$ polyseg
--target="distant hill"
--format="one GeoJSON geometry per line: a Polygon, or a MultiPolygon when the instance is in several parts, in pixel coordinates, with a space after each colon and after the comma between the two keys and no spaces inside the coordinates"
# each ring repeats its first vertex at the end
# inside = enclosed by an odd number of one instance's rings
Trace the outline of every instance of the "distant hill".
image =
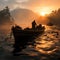
{"type": "MultiPolygon", "coordinates": [[[[35,19],[37,19],[39,16],[39,15],[30,10],[27,9],[17,8],[15,10],[11,11],[11,15],[12,15],[16,23],[17,24],[23,27],[27,27],[31,26],[31,22],[35,19]]],[[[38,20],[36,20],[36,21],[37,21],[38,20]]]]}

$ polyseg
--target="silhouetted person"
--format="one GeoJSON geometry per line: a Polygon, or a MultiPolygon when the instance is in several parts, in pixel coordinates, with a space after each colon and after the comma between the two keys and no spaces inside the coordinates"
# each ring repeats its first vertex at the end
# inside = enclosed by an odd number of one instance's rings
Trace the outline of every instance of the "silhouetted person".
{"type": "Polygon", "coordinates": [[[32,29],[35,29],[37,24],[36,25],[35,19],[32,23],[32,29]]]}
{"type": "Polygon", "coordinates": [[[36,28],[36,29],[41,30],[42,29],[42,25],[40,23],[36,28]]]}

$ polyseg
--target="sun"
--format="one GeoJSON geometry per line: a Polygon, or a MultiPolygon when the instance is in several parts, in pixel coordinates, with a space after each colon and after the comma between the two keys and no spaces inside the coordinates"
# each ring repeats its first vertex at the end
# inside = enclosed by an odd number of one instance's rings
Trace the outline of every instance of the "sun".
{"type": "Polygon", "coordinates": [[[37,6],[36,11],[39,15],[44,16],[51,13],[52,9],[48,7],[41,7],[43,8],[38,7],[37,6]]]}
{"type": "Polygon", "coordinates": [[[48,13],[43,11],[41,12],[40,13],[41,16],[44,16],[48,13]]]}
{"type": "Polygon", "coordinates": [[[42,16],[44,16],[50,13],[49,10],[44,9],[42,10],[38,13],[42,16]]]}

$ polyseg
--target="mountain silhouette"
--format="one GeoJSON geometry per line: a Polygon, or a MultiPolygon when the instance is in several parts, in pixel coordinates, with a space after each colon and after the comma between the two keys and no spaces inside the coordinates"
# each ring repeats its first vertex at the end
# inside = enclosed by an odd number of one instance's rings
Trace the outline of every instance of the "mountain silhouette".
{"type": "Polygon", "coordinates": [[[16,23],[17,24],[23,27],[28,27],[32,25],[30,25],[33,20],[38,18],[39,16],[39,15],[30,10],[27,9],[17,8],[12,11],[11,12],[12,17],[13,16],[16,23]]]}

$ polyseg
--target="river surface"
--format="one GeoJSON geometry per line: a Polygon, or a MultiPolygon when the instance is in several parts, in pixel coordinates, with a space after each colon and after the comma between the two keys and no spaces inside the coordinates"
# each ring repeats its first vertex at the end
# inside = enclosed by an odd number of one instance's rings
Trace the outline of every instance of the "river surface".
{"type": "Polygon", "coordinates": [[[27,46],[24,50],[23,49],[20,56],[13,56],[11,52],[12,52],[13,48],[14,40],[13,35],[11,39],[9,35],[10,34],[3,34],[3,32],[0,33],[0,60],[60,60],[60,30],[54,26],[53,27],[47,26],[46,25],[46,30],[45,31],[42,35],[35,39],[35,43],[34,46],[32,45],[27,46]]]}

